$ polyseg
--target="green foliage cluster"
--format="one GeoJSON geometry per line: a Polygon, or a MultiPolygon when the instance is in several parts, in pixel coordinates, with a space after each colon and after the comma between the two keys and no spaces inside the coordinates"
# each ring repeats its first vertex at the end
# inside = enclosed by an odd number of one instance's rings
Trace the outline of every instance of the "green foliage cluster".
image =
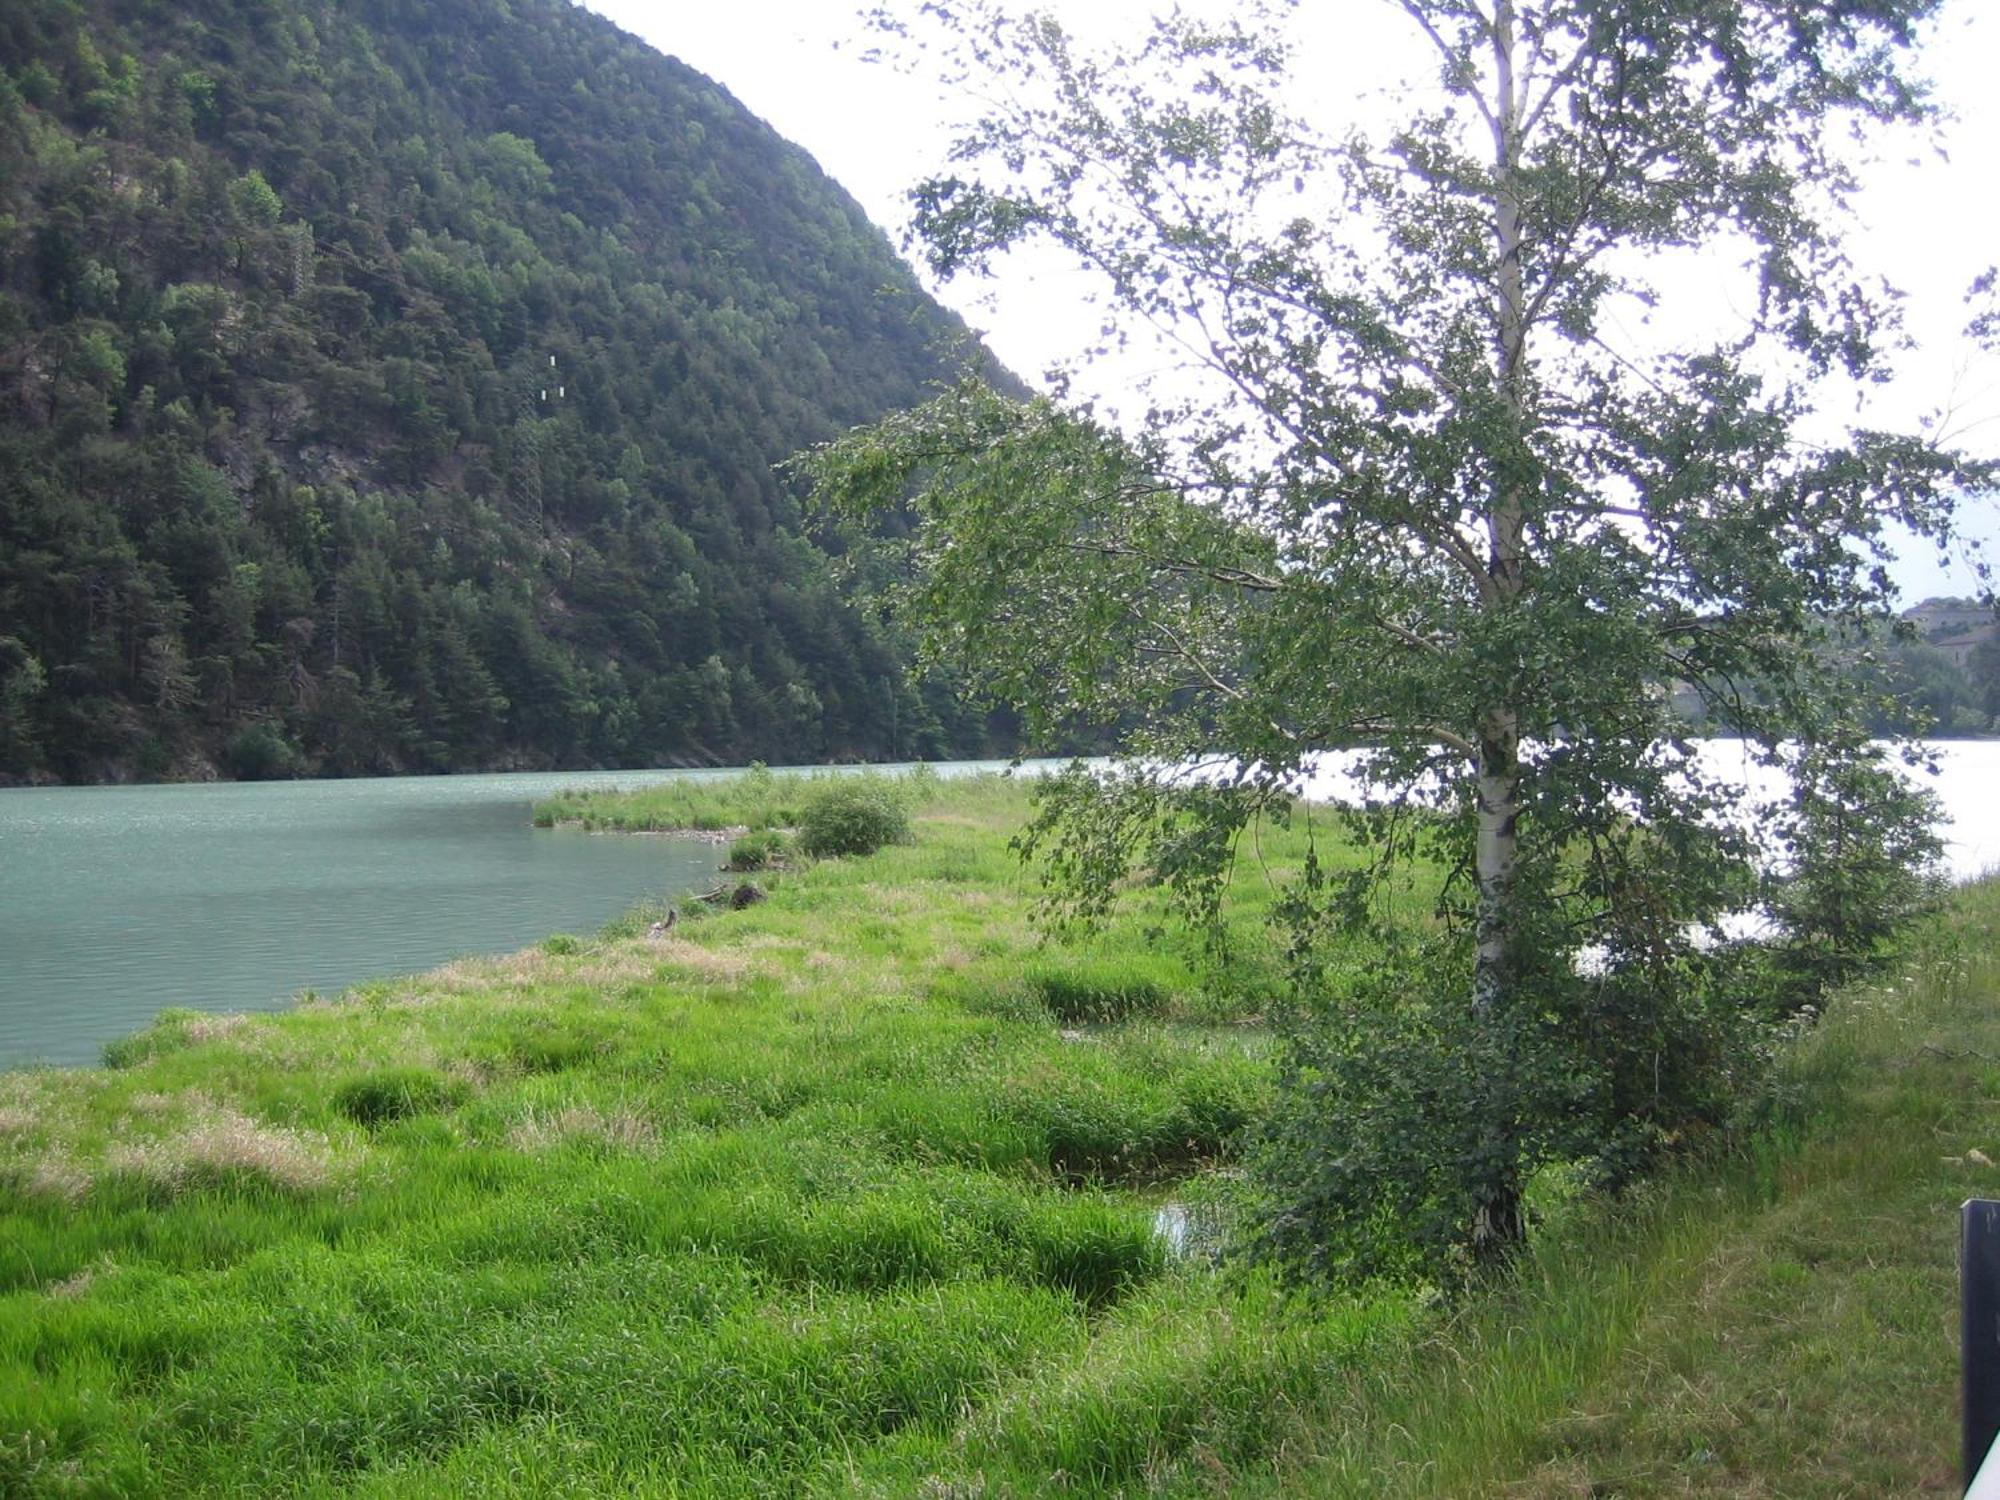
{"type": "Polygon", "coordinates": [[[597,832],[718,832],[738,828],[754,831],[795,826],[813,780],[805,774],[776,775],[758,766],[742,776],[677,776],[657,784],[633,789],[558,793],[535,804],[531,817],[538,827],[574,826],[597,832]]]}
{"type": "Polygon", "coordinates": [[[1782,931],[1776,961],[1783,1001],[1791,1011],[1820,1004],[1828,990],[1883,967],[1917,918],[1936,907],[1943,891],[1939,867],[1944,845],[1936,829],[1938,800],[1888,763],[1858,761],[1821,748],[1805,758],[1783,824],[1787,860],[1772,882],[1765,906],[1782,931]]]}
{"type": "MultiPolygon", "coordinates": [[[[1925,605],[1904,612],[1899,619],[1848,623],[1830,632],[1817,649],[1845,684],[1857,722],[1874,736],[1986,737],[2000,731],[2000,636],[1993,632],[1996,617],[1992,605],[1972,599],[1927,600],[1928,607],[1950,609],[1954,614],[1942,628],[1924,626],[1925,605]],[[1960,623],[1968,617],[1984,625],[1967,627],[1960,623]]],[[[1698,733],[1711,725],[1713,719],[1698,695],[1682,686],[1675,693],[1675,704],[1698,733]]]]}
{"type": "Polygon", "coordinates": [[[376,1126],[436,1112],[463,1097],[467,1090],[433,1071],[414,1067],[383,1069],[347,1080],[335,1088],[331,1099],[335,1110],[350,1121],[365,1126],[376,1126]]]}
{"type": "Polygon", "coordinates": [[[1837,657],[1855,685],[1857,700],[1867,708],[1866,727],[1877,735],[1985,736],[1995,732],[2000,701],[2000,655],[1984,650],[1972,652],[1962,666],[1930,640],[1904,638],[1886,629],[1863,635],[1864,645],[1837,652],[1837,657]]]}
{"type": "Polygon", "coordinates": [[[1315,1278],[1460,1282],[1478,1268],[1470,1227],[1478,1221],[1480,1186],[1505,1166],[1603,1191],[1625,1188],[1672,1150],[1720,1140],[1759,1106],[1782,1023],[1768,953],[1737,952],[1652,966],[1613,963],[1594,973],[1537,976],[1532,1002],[1521,1000],[1467,1023],[1450,981],[1466,961],[1463,941],[1442,935],[1400,947],[1331,985],[1282,1023],[1281,1085],[1261,1128],[1258,1170],[1266,1191],[1258,1253],[1315,1278]]]}
{"type": "Polygon", "coordinates": [[[170,1007],[158,1013],[152,1025],[138,1032],[109,1042],[102,1051],[106,1068],[123,1069],[139,1065],[159,1056],[178,1051],[192,1044],[190,1027],[201,1019],[201,1013],[188,1008],[170,1007]]]}
{"type": "Polygon", "coordinates": [[[914,683],[899,644],[845,602],[774,464],[804,444],[913,401],[963,355],[964,329],[932,303],[849,198],[713,83],[562,0],[257,7],[22,0],[0,18],[0,769],[0,779],[223,773],[246,776],[967,753],[984,745],[987,726],[940,683],[914,683]]]}
{"type": "Polygon", "coordinates": [[[908,811],[895,785],[884,777],[846,777],[823,786],[803,809],[798,828],[798,844],[802,852],[816,858],[869,855],[891,843],[907,843],[911,836],[908,811]]]}
{"type": "MultiPolygon", "coordinates": [[[[1935,796],[1909,779],[1911,769],[1833,742],[1800,755],[1789,794],[1771,822],[1783,849],[1775,868],[1739,886],[1743,914],[1762,923],[1743,938],[1667,948],[1651,932],[1646,868],[1628,871],[1640,909],[1619,915],[1597,950],[1573,956],[1555,933],[1537,934],[1534,950],[1558,959],[1522,969],[1507,1003],[1465,1018],[1451,982],[1467,961],[1464,931],[1403,936],[1360,962],[1313,964],[1309,997],[1284,1015],[1281,1081],[1257,1163],[1267,1188],[1262,1254],[1319,1276],[1461,1277],[1475,1269],[1468,1229],[1477,1220],[1477,1187],[1510,1159],[1529,1178],[1554,1172],[1590,1190],[1623,1191],[1675,1153],[1736,1140],[1765,1117],[1784,1043],[1824,1011],[1836,991],[1903,960],[1943,896],[1935,796]]],[[[1560,921],[1557,903],[1537,907],[1560,921]]]]}
{"type": "Polygon", "coordinates": [[[794,849],[814,858],[866,855],[890,844],[910,841],[910,809],[927,806],[941,794],[942,778],[925,762],[901,773],[846,770],[776,773],[758,762],[745,772],[678,776],[657,784],[633,789],[564,793],[536,804],[532,816],[538,827],[575,826],[594,831],[731,833],[726,868],[739,873],[784,867],[794,849]]]}
{"type": "Polygon", "coordinates": [[[780,829],[769,829],[740,837],[731,843],[726,865],[731,871],[748,872],[769,869],[782,865],[791,846],[791,837],[780,829]]]}

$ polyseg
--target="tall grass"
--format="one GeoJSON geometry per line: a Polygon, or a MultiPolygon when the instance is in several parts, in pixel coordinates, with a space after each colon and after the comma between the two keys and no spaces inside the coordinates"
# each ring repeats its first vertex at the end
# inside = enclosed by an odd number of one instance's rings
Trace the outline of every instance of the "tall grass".
{"type": "MultiPolygon", "coordinates": [[[[888,1443],[948,1439],[965,1417],[1028,1376],[1080,1360],[1169,1270],[1153,1221],[1161,1181],[1227,1162],[1265,1080],[1243,998],[1217,988],[1196,953],[1141,952],[1121,978],[1115,933],[1086,962],[1094,984],[1147,996],[1147,1016],[1073,1035],[1046,1004],[1055,971],[1027,921],[1032,895],[1005,843],[1025,811],[1018,787],[980,782],[937,793],[920,779],[919,842],[789,876],[763,905],[650,935],[637,926],[361,987],[344,999],[226,1023],[178,1011],[113,1049],[117,1068],[0,1078],[0,1493],[508,1492],[538,1473],[596,1493],[768,1494],[844,1484],[848,1458],[888,1443]]],[[[785,819],[798,779],[776,778],[699,806],[736,821],[785,819]]]]}
{"type": "Polygon", "coordinates": [[[837,787],[875,791],[920,805],[935,796],[941,780],[925,766],[900,774],[854,771],[773,772],[759,765],[740,775],[681,778],[630,791],[580,791],[558,795],[535,804],[532,815],[536,826],[575,826],[594,831],[653,832],[750,832],[797,827],[814,799],[837,787]]]}

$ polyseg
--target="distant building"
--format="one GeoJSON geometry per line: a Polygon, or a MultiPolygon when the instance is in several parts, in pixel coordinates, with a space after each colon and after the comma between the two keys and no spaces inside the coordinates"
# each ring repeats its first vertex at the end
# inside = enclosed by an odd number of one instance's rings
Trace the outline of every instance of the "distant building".
{"type": "Polygon", "coordinates": [[[1914,626],[1919,636],[1960,670],[1968,668],[1973,653],[1982,645],[2000,636],[2000,622],[1993,607],[1971,600],[1952,598],[1932,598],[1923,601],[1904,612],[1901,618],[1914,626]]]}

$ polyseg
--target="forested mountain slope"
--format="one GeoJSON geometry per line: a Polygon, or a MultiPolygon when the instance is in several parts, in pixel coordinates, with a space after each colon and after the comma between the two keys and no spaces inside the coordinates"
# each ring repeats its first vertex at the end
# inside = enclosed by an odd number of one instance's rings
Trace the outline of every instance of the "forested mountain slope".
{"type": "Polygon", "coordinates": [[[973,351],[847,196],[717,85],[563,0],[10,0],[0,11],[0,778],[417,770],[958,753],[982,748],[984,722],[911,685],[897,650],[841,599],[774,462],[838,429],[916,400],[973,351]]]}

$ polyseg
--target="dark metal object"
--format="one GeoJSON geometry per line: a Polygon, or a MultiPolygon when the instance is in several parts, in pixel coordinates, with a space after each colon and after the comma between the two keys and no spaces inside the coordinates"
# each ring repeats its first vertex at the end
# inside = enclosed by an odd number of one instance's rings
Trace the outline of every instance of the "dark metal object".
{"type": "Polygon", "coordinates": [[[2000,1433],[2000,1201],[1973,1199],[1962,1204],[1961,1269],[1962,1302],[1961,1361],[1962,1390],[1962,1472],[1964,1484],[1969,1490],[2000,1433]]]}

